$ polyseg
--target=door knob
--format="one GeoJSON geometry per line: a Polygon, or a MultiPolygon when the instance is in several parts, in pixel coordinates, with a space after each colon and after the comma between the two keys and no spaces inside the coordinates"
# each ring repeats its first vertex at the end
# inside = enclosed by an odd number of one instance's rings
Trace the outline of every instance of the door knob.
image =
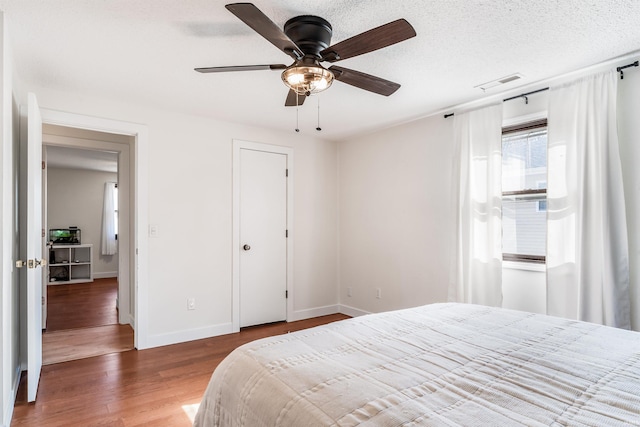
{"type": "Polygon", "coordinates": [[[252,248],[247,244],[246,243],[243,247],[243,249],[246,251],[248,251],[252,248]]]}

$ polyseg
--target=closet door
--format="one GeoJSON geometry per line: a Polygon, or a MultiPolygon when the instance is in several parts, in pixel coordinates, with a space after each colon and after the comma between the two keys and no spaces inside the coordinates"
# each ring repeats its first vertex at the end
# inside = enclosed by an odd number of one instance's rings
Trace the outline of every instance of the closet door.
{"type": "Polygon", "coordinates": [[[248,326],[286,320],[287,262],[287,154],[247,149],[240,149],[240,201],[239,206],[240,222],[239,257],[240,327],[248,326]]]}

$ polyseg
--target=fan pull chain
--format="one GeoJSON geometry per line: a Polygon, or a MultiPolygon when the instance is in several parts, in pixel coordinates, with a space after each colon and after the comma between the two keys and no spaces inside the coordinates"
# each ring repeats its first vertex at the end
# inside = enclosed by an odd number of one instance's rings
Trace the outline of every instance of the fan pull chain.
{"type": "Polygon", "coordinates": [[[299,129],[299,101],[298,97],[299,95],[296,90],[296,126],[295,131],[297,132],[301,131],[299,129]]]}
{"type": "Polygon", "coordinates": [[[320,126],[320,98],[321,97],[317,96],[318,101],[317,106],[317,125],[316,129],[317,131],[321,131],[322,130],[320,126]]]}

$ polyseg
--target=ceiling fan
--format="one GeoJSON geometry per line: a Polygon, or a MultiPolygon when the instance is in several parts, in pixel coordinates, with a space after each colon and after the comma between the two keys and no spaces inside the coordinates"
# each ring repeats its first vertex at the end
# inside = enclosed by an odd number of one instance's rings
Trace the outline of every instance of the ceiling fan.
{"type": "Polygon", "coordinates": [[[227,66],[217,67],[195,68],[197,72],[206,73],[259,70],[283,70],[281,77],[286,86],[290,89],[284,106],[293,106],[302,105],[307,96],[327,89],[332,83],[334,79],[371,92],[386,96],[393,94],[400,86],[400,84],[361,72],[338,66],[322,67],[321,62],[336,62],[380,49],[416,36],[414,28],[404,19],[399,19],[357,35],[331,46],[332,27],[329,22],[319,16],[305,15],[292,18],[285,23],[283,31],[252,3],[235,3],[224,6],[234,15],[294,60],[293,64],[289,66],[282,64],[227,66]]]}

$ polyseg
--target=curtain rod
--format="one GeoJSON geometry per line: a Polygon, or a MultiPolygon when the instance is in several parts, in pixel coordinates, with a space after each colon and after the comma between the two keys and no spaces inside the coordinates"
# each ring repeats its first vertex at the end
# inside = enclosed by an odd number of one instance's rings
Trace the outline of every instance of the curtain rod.
{"type": "MultiPolygon", "coordinates": [[[[509,101],[514,99],[523,98],[525,99],[525,103],[528,104],[528,96],[537,93],[549,90],[549,87],[540,89],[518,95],[504,99],[503,98],[503,102],[509,101]]],[[[624,80],[624,75],[623,70],[627,68],[640,66],[640,61],[635,61],[635,62],[622,66],[616,68],[616,71],[620,73],[620,78],[624,80]]],[[[455,115],[455,113],[449,113],[444,115],[445,119],[455,115]]]]}
{"type": "Polygon", "coordinates": [[[503,102],[504,102],[520,98],[525,98],[525,103],[528,104],[528,96],[537,93],[549,90],[549,86],[544,88],[540,89],[526,93],[525,93],[504,99],[503,98],[503,102]]]}
{"type": "MultiPolygon", "coordinates": [[[[549,90],[549,87],[545,87],[547,88],[544,88],[525,93],[504,99],[503,98],[503,102],[504,102],[520,98],[524,98],[525,99],[525,103],[528,104],[528,96],[537,93],[549,90]]],[[[444,119],[449,117],[454,116],[455,113],[449,113],[444,115],[444,119]]]]}
{"type": "Polygon", "coordinates": [[[622,66],[616,68],[616,71],[620,73],[620,79],[624,79],[624,75],[623,70],[630,67],[638,67],[639,65],[639,61],[635,61],[635,62],[622,66]]]}

